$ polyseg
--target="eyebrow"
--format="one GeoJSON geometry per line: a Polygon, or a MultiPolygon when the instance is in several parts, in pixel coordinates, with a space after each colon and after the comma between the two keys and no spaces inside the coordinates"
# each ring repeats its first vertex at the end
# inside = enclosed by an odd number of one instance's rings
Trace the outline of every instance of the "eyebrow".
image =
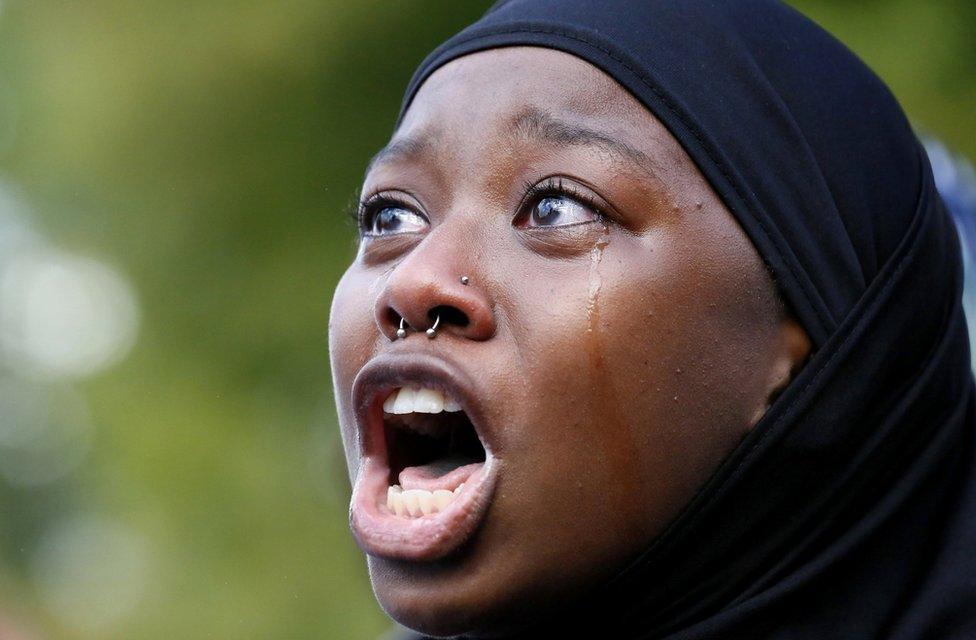
{"type": "Polygon", "coordinates": [[[431,143],[428,137],[423,138],[402,138],[392,142],[375,154],[369,162],[363,175],[368,175],[377,164],[411,158],[421,155],[430,150],[431,143]]]}
{"type": "MultiPolygon", "coordinates": [[[[557,118],[548,112],[532,108],[524,111],[512,119],[510,130],[513,138],[522,140],[530,138],[563,146],[595,147],[612,155],[619,162],[636,163],[653,179],[660,180],[659,164],[645,153],[629,144],[606,133],[557,118]]],[[[415,158],[431,151],[433,147],[429,136],[401,138],[392,142],[375,154],[368,164],[365,172],[366,176],[377,164],[415,158]]]]}
{"type": "Polygon", "coordinates": [[[614,156],[618,161],[631,162],[643,167],[653,178],[658,179],[658,165],[651,157],[631,145],[608,134],[557,118],[548,112],[536,109],[528,109],[514,119],[512,129],[515,136],[519,138],[529,137],[563,146],[573,146],[596,147],[614,156]]]}

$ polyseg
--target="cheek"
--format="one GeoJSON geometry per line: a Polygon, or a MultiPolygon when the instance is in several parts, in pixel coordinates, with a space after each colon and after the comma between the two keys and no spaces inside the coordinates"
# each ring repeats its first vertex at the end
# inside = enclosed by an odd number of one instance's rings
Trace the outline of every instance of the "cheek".
{"type": "Polygon", "coordinates": [[[585,584],[616,568],[645,546],[660,522],[655,500],[640,499],[647,469],[659,466],[657,448],[641,446],[629,408],[636,398],[622,396],[615,379],[624,375],[632,363],[617,361],[617,355],[607,353],[604,334],[609,330],[605,306],[605,266],[588,258],[538,271],[547,276],[523,279],[521,302],[511,315],[521,321],[515,328],[521,386],[514,405],[518,414],[512,417],[500,457],[509,459],[506,499],[512,508],[498,518],[513,517],[500,528],[519,532],[517,549],[520,567],[534,568],[554,585],[585,584]]]}
{"type": "Polygon", "coordinates": [[[761,294],[766,290],[761,262],[730,263],[697,258],[692,248],[622,253],[605,280],[599,336],[607,401],[606,415],[613,416],[618,431],[626,433],[635,454],[636,498],[653,507],[649,514],[661,527],[678,513],[747,432],[756,407],[765,400],[764,380],[773,360],[775,310],[761,294]]]}
{"type": "Polygon", "coordinates": [[[351,399],[352,387],[355,376],[372,354],[376,341],[380,338],[378,329],[373,321],[372,304],[373,297],[360,293],[368,290],[373,280],[353,266],[343,275],[334,292],[329,321],[329,353],[335,398],[347,461],[351,478],[356,474],[358,463],[355,422],[351,399]]]}
{"type": "MultiPolygon", "coordinates": [[[[761,375],[773,325],[760,317],[770,309],[754,294],[762,282],[742,266],[686,259],[694,253],[663,246],[632,245],[616,240],[603,254],[550,269],[546,278],[523,279],[522,288],[528,291],[516,312],[524,414],[506,440],[514,455],[534,463],[519,467],[519,500],[527,510],[544,505],[546,517],[569,530],[578,549],[589,546],[588,553],[626,554],[642,547],[678,513],[746,432],[754,408],[762,394],[761,375]],[[611,529],[617,548],[604,550],[611,529]]],[[[560,551],[552,537],[539,543],[551,554],[560,551]]]]}

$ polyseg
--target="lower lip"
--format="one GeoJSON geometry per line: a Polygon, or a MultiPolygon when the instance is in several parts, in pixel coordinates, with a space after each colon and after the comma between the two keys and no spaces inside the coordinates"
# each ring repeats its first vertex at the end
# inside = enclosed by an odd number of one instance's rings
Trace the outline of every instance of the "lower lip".
{"type": "Polygon", "coordinates": [[[350,507],[350,525],[357,542],[364,552],[370,555],[394,559],[416,561],[433,561],[451,554],[470,538],[485,518],[493,493],[497,473],[494,459],[488,454],[483,464],[473,468],[469,477],[458,480],[465,484],[459,494],[443,511],[418,517],[397,516],[386,507],[390,473],[384,451],[382,455],[366,455],[355,484],[350,507]]]}

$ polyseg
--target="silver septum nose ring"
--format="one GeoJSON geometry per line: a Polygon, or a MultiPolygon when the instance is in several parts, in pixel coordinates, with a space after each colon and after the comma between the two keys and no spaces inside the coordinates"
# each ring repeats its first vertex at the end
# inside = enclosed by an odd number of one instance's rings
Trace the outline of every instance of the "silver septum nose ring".
{"type": "MultiPolygon", "coordinates": [[[[439,313],[435,318],[435,320],[432,326],[426,330],[426,334],[429,339],[432,339],[436,337],[440,321],[439,313]]],[[[406,337],[407,333],[405,319],[401,316],[399,327],[396,332],[396,339],[402,339],[406,337]]]]}
{"type": "Polygon", "coordinates": [[[439,325],[440,320],[439,313],[435,318],[435,322],[431,327],[426,330],[426,334],[429,339],[435,338],[437,334],[436,332],[439,325]]]}

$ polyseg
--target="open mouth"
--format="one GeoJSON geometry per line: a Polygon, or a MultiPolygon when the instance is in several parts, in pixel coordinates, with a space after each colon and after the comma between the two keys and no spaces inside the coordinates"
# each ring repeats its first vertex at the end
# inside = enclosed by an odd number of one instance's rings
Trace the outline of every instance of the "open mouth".
{"type": "Polygon", "coordinates": [[[486,514],[495,480],[493,458],[481,439],[462,398],[442,381],[423,376],[426,381],[406,380],[378,385],[371,391],[359,391],[364,396],[361,420],[363,452],[363,463],[354,487],[350,516],[352,531],[363,550],[372,555],[408,560],[434,560],[445,556],[458,549],[474,532],[486,514]]]}
{"type": "Polygon", "coordinates": [[[464,489],[464,481],[485,463],[486,453],[467,415],[456,402],[434,389],[407,386],[395,389],[383,403],[384,425],[390,472],[387,505],[388,510],[400,517],[421,517],[444,511],[464,489]]]}

